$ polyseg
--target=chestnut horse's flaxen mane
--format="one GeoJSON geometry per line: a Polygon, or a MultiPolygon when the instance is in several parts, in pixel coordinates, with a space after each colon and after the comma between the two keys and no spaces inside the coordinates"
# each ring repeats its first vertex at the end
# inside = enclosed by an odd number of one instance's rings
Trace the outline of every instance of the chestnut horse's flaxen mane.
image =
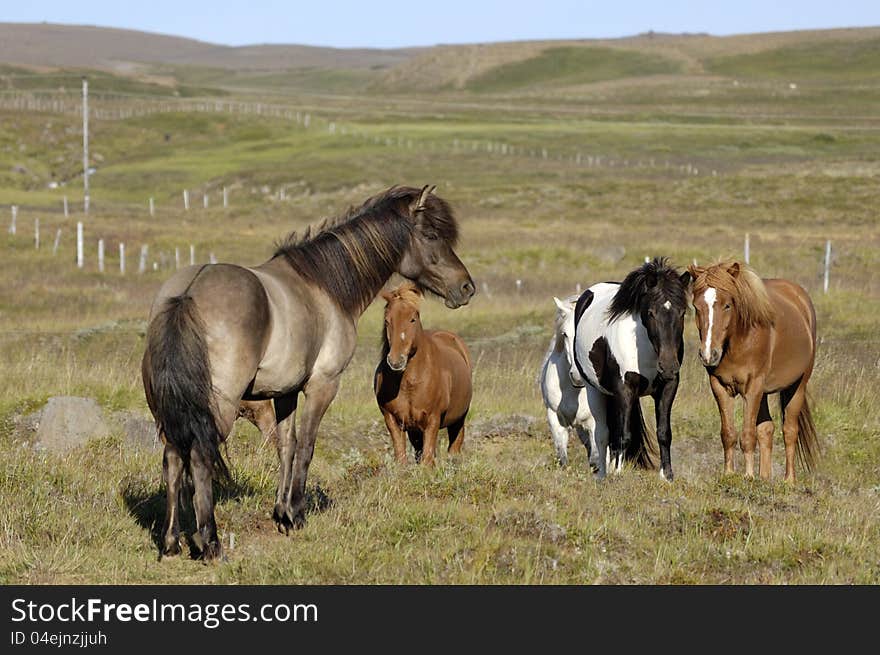
{"type": "Polygon", "coordinates": [[[774,324],[775,313],[762,280],[752,269],[737,261],[722,261],[706,267],[689,266],[688,271],[694,279],[693,291],[696,296],[711,287],[729,295],[733,298],[739,327],[745,329],[756,327],[768,327],[774,324]]]}

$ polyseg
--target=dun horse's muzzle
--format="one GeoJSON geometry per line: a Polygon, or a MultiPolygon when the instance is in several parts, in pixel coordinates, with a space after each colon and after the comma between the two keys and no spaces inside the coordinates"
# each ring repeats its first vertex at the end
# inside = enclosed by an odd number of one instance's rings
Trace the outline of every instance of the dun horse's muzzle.
{"type": "Polygon", "coordinates": [[[475,287],[472,280],[469,277],[457,290],[451,289],[445,299],[445,305],[450,308],[454,309],[467,304],[475,292],[475,287]]]}

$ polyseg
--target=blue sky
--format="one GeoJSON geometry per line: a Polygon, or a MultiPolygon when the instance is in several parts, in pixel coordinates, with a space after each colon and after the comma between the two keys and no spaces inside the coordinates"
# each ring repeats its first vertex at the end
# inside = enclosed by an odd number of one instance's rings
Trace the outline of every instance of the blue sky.
{"type": "Polygon", "coordinates": [[[737,2],[665,0],[612,1],[536,0],[526,2],[495,0],[361,0],[313,0],[306,2],[295,0],[218,0],[129,2],[125,0],[27,0],[15,3],[10,0],[0,5],[0,22],[43,22],[85,24],[128,28],[189,37],[222,44],[293,43],[342,47],[388,47],[533,39],[620,37],[651,30],[669,32],[706,32],[717,35],[818,28],[880,26],[880,0],[837,1],[819,0],[741,0],[737,2]]]}

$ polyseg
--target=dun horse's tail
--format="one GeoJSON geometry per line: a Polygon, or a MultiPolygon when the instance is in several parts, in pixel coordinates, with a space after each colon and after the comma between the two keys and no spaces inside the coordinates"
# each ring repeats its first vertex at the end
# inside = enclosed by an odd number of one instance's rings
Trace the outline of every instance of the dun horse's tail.
{"type": "Polygon", "coordinates": [[[212,410],[212,384],[206,344],[203,337],[204,329],[191,296],[184,294],[165,301],[165,307],[155,317],[147,330],[147,368],[149,391],[158,428],[164,433],[166,440],[176,448],[183,459],[188,463],[192,449],[197,448],[204,461],[208,462],[221,477],[229,477],[229,472],[219,448],[221,437],[212,410]]]}
{"type": "Polygon", "coordinates": [[[820,447],[818,437],[812,417],[808,399],[805,397],[804,402],[798,417],[798,437],[796,450],[798,459],[804,469],[809,472],[814,470],[819,453],[820,447]]]}
{"type": "Polygon", "coordinates": [[[657,469],[659,456],[659,448],[656,435],[645,422],[640,402],[637,397],[632,404],[630,423],[631,439],[628,449],[624,458],[641,468],[652,470],[657,469]]]}

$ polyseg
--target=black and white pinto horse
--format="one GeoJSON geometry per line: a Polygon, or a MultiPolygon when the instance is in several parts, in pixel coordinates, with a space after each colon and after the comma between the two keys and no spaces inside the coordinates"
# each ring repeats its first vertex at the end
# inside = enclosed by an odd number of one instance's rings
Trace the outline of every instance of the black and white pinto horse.
{"type": "Polygon", "coordinates": [[[683,355],[683,321],[688,301],[689,273],[680,274],[663,258],[656,258],[628,274],[622,283],[599,283],[586,290],[577,301],[574,312],[575,335],[570,375],[573,385],[589,384],[606,396],[607,403],[593,408],[596,427],[594,438],[597,451],[590,461],[597,466],[597,477],[605,478],[607,464],[606,456],[609,446],[612,469],[619,473],[625,459],[645,468],[654,468],[656,450],[644,421],[639,398],[650,394],[654,400],[660,459],[660,475],[667,480],[673,479],[670,449],[672,437],[670,416],[679,381],[679,373],[683,355]]]}

